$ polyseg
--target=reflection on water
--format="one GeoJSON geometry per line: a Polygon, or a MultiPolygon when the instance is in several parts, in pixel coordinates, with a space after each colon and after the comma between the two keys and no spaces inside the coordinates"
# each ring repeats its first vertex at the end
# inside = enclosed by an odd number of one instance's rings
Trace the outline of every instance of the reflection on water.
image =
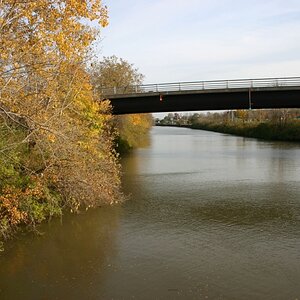
{"type": "Polygon", "coordinates": [[[0,259],[0,299],[19,299],[23,294],[23,299],[192,299],[300,299],[300,145],[296,144],[261,141],[195,130],[172,128],[154,128],[151,135],[151,146],[133,152],[122,159],[124,192],[130,196],[130,200],[120,206],[99,209],[77,216],[65,216],[61,222],[57,220],[41,228],[46,233],[41,236],[26,235],[11,243],[8,250],[0,259]]]}
{"type": "Polygon", "coordinates": [[[83,215],[73,216],[64,216],[63,220],[52,220],[50,224],[46,224],[39,229],[45,233],[39,237],[28,234],[8,245],[4,256],[0,257],[0,285],[1,289],[0,299],[85,299],[96,286],[98,289],[105,277],[110,261],[116,254],[115,237],[118,228],[119,208],[104,208],[99,211],[90,211],[83,215]]]}

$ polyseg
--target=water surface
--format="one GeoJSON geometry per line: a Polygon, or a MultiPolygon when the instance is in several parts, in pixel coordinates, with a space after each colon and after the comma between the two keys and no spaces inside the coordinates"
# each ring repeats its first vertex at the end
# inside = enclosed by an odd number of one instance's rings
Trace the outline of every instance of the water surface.
{"type": "Polygon", "coordinates": [[[147,148],[137,150],[123,158],[123,186],[130,199],[120,206],[105,207],[76,216],[65,216],[41,227],[42,235],[25,234],[7,245],[6,252],[0,256],[0,299],[300,299],[300,144],[268,142],[197,130],[173,128],[153,128],[151,135],[151,145],[147,148]]]}

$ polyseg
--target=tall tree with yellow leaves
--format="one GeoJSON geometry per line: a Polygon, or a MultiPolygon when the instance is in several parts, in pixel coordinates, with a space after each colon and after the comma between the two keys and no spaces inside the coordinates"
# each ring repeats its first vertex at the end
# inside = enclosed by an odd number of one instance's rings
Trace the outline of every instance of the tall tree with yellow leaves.
{"type": "Polygon", "coordinates": [[[29,180],[23,183],[8,181],[4,171],[0,174],[1,183],[0,188],[0,238],[5,235],[3,228],[10,228],[22,223],[34,223],[39,220],[31,210],[34,205],[27,199],[34,199],[42,208],[45,216],[52,213],[44,209],[44,204],[50,207],[65,205],[73,210],[116,201],[120,196],[119,168],[113,148],[112,139],[108,132],[111,116],[108,102],[96,102],[88,73],[85,70],[85,63],[91,44],[95,39],[100,28],[108,25],[107,9],[100,0],[2,0],[0,6],[0,126],[5,129],[5,143],[0,143],[0,157],[2,165],[13,166],[12,170],[29,180]],[[59,199],[63,199],[61,204],[54,206],[51,191],[60,194],[59,199]],[[22,155],[14,155],[22,150],[22,155]],[[93,21],[93,28],[89,25],[93,21]]]}

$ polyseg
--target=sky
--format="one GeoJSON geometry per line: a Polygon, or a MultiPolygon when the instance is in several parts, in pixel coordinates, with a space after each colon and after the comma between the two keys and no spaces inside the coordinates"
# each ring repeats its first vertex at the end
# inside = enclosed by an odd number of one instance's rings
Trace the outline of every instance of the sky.
{"type": "Polygon", "coordinates": [[[207,80],[296,76],[300,76],[300,0],[295,0],[158,0],[105,0],[109,10],[110,25],[101,31],[101,39],[96,48],[98,58],[114,55],[121,57],[134,64],[145,77],[144,83],[152,83],[207,80]]]}

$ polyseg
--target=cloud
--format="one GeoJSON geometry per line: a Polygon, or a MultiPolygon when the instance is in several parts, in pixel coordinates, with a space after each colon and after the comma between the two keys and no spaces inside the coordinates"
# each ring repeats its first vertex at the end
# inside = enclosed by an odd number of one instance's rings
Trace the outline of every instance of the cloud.
{"type": "Polygon", "coordinates": [[[299,69],[300,61],[299,57],[300,47],[300,2],[292,0],[239,1],[231,0],[193,0],[185,1],[173,0],[133,1],[110,0],[106,2],[110,9],[111,19],[110,27],[103,32],[104,38],[101,45],[103,55],[116,55],[124,58],[135,64],[146,77],[147,82],[194,80],[233,77],[249,77],[260,76],[264,77],[296,75],[299,69]]]}

